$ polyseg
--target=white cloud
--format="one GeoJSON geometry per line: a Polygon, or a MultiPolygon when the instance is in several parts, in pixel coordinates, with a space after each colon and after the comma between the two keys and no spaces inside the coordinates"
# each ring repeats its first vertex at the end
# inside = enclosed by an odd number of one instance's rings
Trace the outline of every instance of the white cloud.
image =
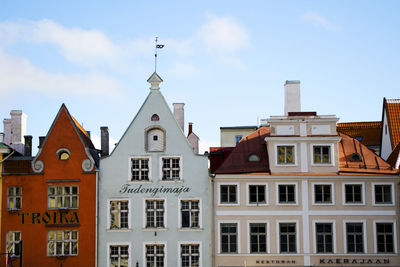
{"type": "Polygon", "coordinates": [[[200,70],[194,65],[190,63],[176,62],[175,62],[171,68],[167,73],[173,76],[182,76],[189,77],[197,75],[200,73],[200,70]]]}
{"type": "Polygon", "coordinates": [[[19,90],[31,90],[51,95],[67,95],[71,94],[80,95],[99,93],[110,96],[119,91],[121,88],[120,84],[112,78],[97,73],[81,74],[74,74],[70,75],[62,74],[53,74],[36,67],[28,60],[23,58],[8,56],[0,50],[0,89],[2,93],[6,94],[14,93],[19,90]]]}
{"type": "Polygon", "coordinates": [[[302,15],[302,19],[305,21],[311,22],[313,24],[318,27],[321,27],[328,30],[337,30],[338,28],[338,26],[330,22],[328,19],[321,15],[317,13],[313,12],[307,12],[302,15]]]}

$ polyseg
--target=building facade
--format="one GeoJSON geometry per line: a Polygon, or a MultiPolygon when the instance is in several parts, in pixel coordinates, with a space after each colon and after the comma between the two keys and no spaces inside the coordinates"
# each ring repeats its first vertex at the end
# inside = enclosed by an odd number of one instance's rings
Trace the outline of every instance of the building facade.
{"type": "MultiPolygon", "coordinates": [[[[287,94],[284,116],[271,116],[268,121],[270,127],[262,127],[243,139],[213,171],[214,196],[215,210],[214,239],[215,267],[238,266],[400,266],[400,259],[398,252],[399,236],[397,232],[399,221],[398,185],[399,181],[398,171],[357,140],[341,133],[337,133],[336,124],[339,119],[335,116],[321,116],[313,112],[299,112],[300,103],[289,97],[294,92],[287,94]]],[[[285,83],[285,90],[300,90],[298,80],[285,83]]],[[[211,166],[215,157],[211,153],[211,166]]],[[[216,152],[215,156],[218,162],[220,156],[216,152]]]]}
{"type": "MultiPolygon", "coordinates": [[[[211,231],[209,184],[207,158],[194,152],[195,146],[190,145],[183,131],[183,108],[183,103],[175,105],[175,109],[178,114],[173,115],[160,91],[161,78],[155,73],[147,80],[151,84],[150,92],[139,111],[110,155],[101,158],[99,194],[99,266],[158,266],[211,266],[211,231]]],[[[190,129],[191,142],[196,139],[190,129]]]]}
{"type": "Polygon", "coordinates": [[[2,183],[2,197],[1,244],[5,245],[4,253],[9,253],[8,262],[2,259],[0,266],[19,266],[21,260],[24,266],[36,267],[47,266],[96,266],[96,211],[97,159],[96,152],[87,133],[70,114],[65,105],[62,105],[46,137],[41,138],[38,154],[32,158],[29,142],[25,142],[24,155],[11,156],[4,163],[4,169],[2,183]]]}

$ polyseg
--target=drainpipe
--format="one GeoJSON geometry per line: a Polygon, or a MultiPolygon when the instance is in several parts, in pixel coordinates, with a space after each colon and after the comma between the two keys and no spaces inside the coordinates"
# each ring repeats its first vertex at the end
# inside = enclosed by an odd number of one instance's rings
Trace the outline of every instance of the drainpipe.
{"type": "Polygon", "coordinates": [[[99,242],[98,237],[99,233],[98,221],[99,207],[98,202],[99,204],[99,171],[97,168],[96,173],[96,206],[95,225],[95,247],[95,267],[99,266],[98,265],[98,244],[99,242]]]}
{"type": "Polygon", "coordinates": [[[214,186],[215,180],[214,182],[215,176],[215,174],[210,173],[209,178],[210,176],[211,190],[211,202],[212,206],[211,211],[212,212],[211,219],[211,262],[211,266],[215,266],[215,196],[214,192],[215,192],[214,186]]]}

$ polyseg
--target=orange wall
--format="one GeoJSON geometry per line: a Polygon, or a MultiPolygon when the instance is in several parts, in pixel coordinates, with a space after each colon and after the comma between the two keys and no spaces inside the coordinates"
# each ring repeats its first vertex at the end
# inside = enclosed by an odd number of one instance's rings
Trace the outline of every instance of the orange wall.
{"type": "MultiPolygon", "coordinates": [[[[72,124],[65,110],[61,109],[59,116],[56,120],[38,158],[44,163],[44,169],[42,174],[19,175],[3,175],[2,204],[2,222],[1,243],[3,248],[6,243],[6,231],[20,231],[23,242],[23,265],[32,267],[53,266],[95,266],[96,196],[96,172],[84,173],[81,166],[83,160],[87,158],[83,145],[72,124]],[[58,216],[55,224],[59,224],[59,211],[47,209],[47,191],[49,185],[78,185],[79,202],[78,209],[70,209],[69,213],[77,212],[79,220],[79,225],[65,226],[65,221],[63,222],[64,226],[54,226],[53,219],[54,211],[58,216]],[[47,257],[47,232],[51,230],[71,230],[78,230],[78,256],[56,257],[47,257]],[[7,211],[7,186],[22,186],[22,210],[13,213],[7,211]],[[39,213],[43,215],[47,211],[52,217],[48,224],[36,220],[32,223],[32,213],[39,213]],[[56,151],[60,148],[68,148],[71,152],[69,160],[63,161],[57,159],[56,151]],[[22,213],[25,214],[25,222],[22,224],[22,213]],[[80,180],[66,182],[61,180],[80,180]],[[51,183],[47,180],[58,180],[51,183]]],[[[5,266],[4,255],[2,255],[0,266],[5,266]]],[[[19,261],[15,260],[12,265],[19,266],[19,261]]]]}

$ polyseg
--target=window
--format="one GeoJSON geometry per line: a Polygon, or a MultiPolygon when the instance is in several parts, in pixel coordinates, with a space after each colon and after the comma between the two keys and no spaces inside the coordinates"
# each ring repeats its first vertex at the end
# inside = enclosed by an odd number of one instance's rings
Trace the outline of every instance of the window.
{"type": "Polygon", "coordinates": [[[164,200],[146,200],[146,228],[164,228],[164,211],[165,213],[164,206],[164,200]]]}
{"type": "Polygon", "coordinates": [[[280,252],[283,253],[296,253],[296,224],[294,223],[281,223],[279,224],[280,242],[280,252]]]}
{"type": "Polygon", "coordinates": [[[238,253],[238,239],[237,224],[235,223],[221,223],[220,228],[221,234],[220,232],[221,238],[221,253],[238,253]]]}
{"type": "Polygon", "coordinates": [[[278,185],[279,195],[279,203],[282,204],[291,204],[296,203],[296,194],[295,189],[296,191],[296,185],[292,184],[280,184],[282,185],[278,185]]]}
{"type": "Polygon", "coordinates": [[[277,146],[277,164],[295,164],[295,147],[292,145],[288,145],[290,146],[277,146]]]}
{"type": "Polygon", "coordinates": [[[349,204],[361,204],[363,203],[362,184],[345,184],[345,202],[349,204]]]}
{"type": "Polygon", "coordinates": [[[250,185],[248,186],[249,194],[249,204],[265,204],[267,203],[266,198],[266,185],[250,185]]]}
{"type": "Polygon", "coordinates": [[[316,223],[316,252],[319,253],[333,253],[333,230],[332,223],[316,223]]]}
{"type": "Polygon", "coordinates": [[[22,207],[22,187],[14,186],[11,186],[7,187],[7,209],[10,210],[20,210],[22,207]]]}
{"type": "Polygon", "coordinates": [[[127,245],[110,245],[109,250],[110,263],[110,267],[128,267],[129,265],[129,246],[127,245]]]}
{"type": "Polygon", "coordinates": [[[220,203],[223,204],[237,204],[237,185],[228,185],[222,184],[224,185],[220,185],[220,203]]]}
{"type": "Polygon", "coordinates": [[[66,148],[61,148],[57,150],[56,153],[58,157],[58,160],[60,160],[64,161],[69,159],[70,158],[70,154],[71,154],[70,150],[66,148]]]}
{"type": "Polygon", "coordinates": [[[200,209],[198,200],[181,200],[181,227],[184,228],[198,228],[200,227],[199,220],[200,209]]]}
{"type": "Polygon", "coordinates": [[[332,203],[332,185],[328,184],[315,184],[314,187],[314,197],[315,203],[321,204],[324,203],[332,203]]]}
{"type": "Polygon", "coordinates": [[[179,158],[173,157],[175,158],[162,158],[162,180],[179,180],[180,178],[180,158],[178,157],[179,158]]]}
{"type": "Polygon", "coordinates": [[[266,223],[250,223],[249,227],[250,229],[250,253],[267,253],[267,227],[266,223]]]}
{"type": "Polygon", "coordinates": [[[128,229],[129,227],[129,204],[128,200],[123,200],[125,201],[110,201],[110,229],[128,229]]]}
{"type": "Polygon", "coordinates": [[[149,244],[151,245],[146,245],[146,267],[164,267],[165,263],[165,254],[164,249],[165,245],[163,244],[149,244]]]}
{"type": "Polygon", "coordinates": [[[147,159],[141,158],[143,159],[136,158],[132,158],[131,161],[131,181],[140,181],[144,180],[148,181],[149,179],[149,159],[147,159]]]}
{"type": "Polygon", "coordinates": [[[374,188],[375,204],[393,204],[392,195],[392,185],[390,184],[374,184],[374,188]]]}
{"type": "Polygon", "coordinates": [[[20,250],[21,232],[19,231],[8,231],[6,235],[6,252],[11,253],[8,255],[13,256],[20,256],[20,250]]]}
{"type": "Polygon", "coordinates": [[[236,135],[235,138],[235,144],[238,144],[241,140],[243,137],[242,135],[236,135]]]}
{"type": "Polygon", "coordinates": [[[157,114],[153,114],[151,118],[151,121],[159,121],[159,116],[157,114]]]}
{"type": "Polygon", "coordinates": [[[376,232],[377,248],[377,252],[380,253],[394,253],[394,230],[393,223],[376,223],[376,232]]]}
{"type": "Polygon", "coordinates": [[[196,267],[200,266],[200,245],[198,244],[181,244],[180,248],[181,250],[181,266],[184,267],[196,267]]]}
{"type": "Polygon", "coordinates": [[[331,147],[329,144],[328,146],[322,145],[314,145],[313,148],[313,163],[316,164],[330,164],[331,162],[331,147]]]}
{"type": "Polygon", "coordinates": [[[78,255],[78,231],[60,230],[55,231],[48,231],[48,238],[47,242],[48,246],[48,256],[67,256],[78,255]]]}
{"type": "Polygon", "coordinates": [[[346,227],[347,247],[347,252],[350,253],[363,253],[364,251],[363,230],[363,223],[346,223],[346,227]]]}
{"type": "Polygon", "coordinates": [[[260,157],[256,154],[252,154],[248,156],[248,161],[251,162],[260,162],[260,157]]]}
{"type": "Polygon", "coordinates": [[[75,209],[78,208],[78,186],[49,186],[48,189],[48,206],[49,208],[58,209],[67,209],[71,208],[75,209]]]}

